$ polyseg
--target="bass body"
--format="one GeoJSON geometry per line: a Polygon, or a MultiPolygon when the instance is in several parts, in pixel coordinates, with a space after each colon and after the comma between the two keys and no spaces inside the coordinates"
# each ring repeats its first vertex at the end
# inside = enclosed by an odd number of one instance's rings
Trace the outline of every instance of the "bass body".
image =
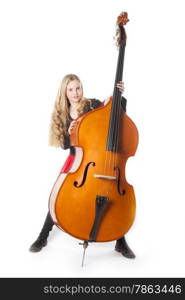
{"type": "Polygon", "coordinates": [[[57,226],[61,228],[66,232],[71,235],[82,240],[91,240],[91,234],[93,226],[98,227],[94,236],[93,241],[100,242],[116,240],[122,237],[130,228],[135,218],[136,204],[133,186],[126,181],[125,170],[127,159],[135,154],[138,143],[138,132],[136,126],[123,110],[121,110],[119,130],[120,134],[116,152],[106,151],[107,143],[107,134],[108,130],[112,104],[112,97],[105,106],[90,112],[78,119],[78,123],[71,137],[71,144],[75,147],[76,151],[75,162],[75,170],[70,170],[61,185],[54,203],[52,206],[53,210],[51,215],[53,215],[57,226]],[[98,199],[105,199],[106,204],[103,210],[103,215],[99,217],[98,224],[95,224],[98,212],[97,203],[98,199]]]}

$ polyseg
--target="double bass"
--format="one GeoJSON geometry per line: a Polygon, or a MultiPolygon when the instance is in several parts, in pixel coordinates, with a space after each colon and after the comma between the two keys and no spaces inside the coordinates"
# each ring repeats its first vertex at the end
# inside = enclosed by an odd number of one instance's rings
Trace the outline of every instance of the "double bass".
{"type": "Polygon", "coordinates": [[[118,40],[119,51],[117,65],[113,94],[106,105],[102,106],[79,117],[70,137],[71,146],[73,146],[75,151],[75,158],[73,164],[68,173],[61,173],[58,177],[51,192],[49,202],[49,208],[51,216],[55,224],[61,229],[70,235],[85,242],[83,244],[85,250],[89,242],[106,242],[120,239],[130,228],[134,221],[136,210],[136,201],[133,186],[128,183],[126,179],[125,170],[127,159],[135,154],[138,144],[138,131],[134,122],[130,119],[121,106],[121,94],[116,85],[117,82],[122,81],[124,57],[126,42],[126,35],[124,27],[128,21],[128,15],[124,12],[119,15],[117,21],[117,26],[119,35],[118,40]]]}

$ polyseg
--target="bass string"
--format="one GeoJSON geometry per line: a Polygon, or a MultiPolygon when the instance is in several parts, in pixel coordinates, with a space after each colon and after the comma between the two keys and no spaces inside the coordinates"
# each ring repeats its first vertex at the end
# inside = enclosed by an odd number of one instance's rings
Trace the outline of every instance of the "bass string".
{"type": "MultiPolygon", "coordinates": [[[[121,43],[119,54],[118,63],[115,82],[113,99],[111,112],[113,115],[112,114],[111,131],[110,130],[111,134],[112,149],[108,151],[106,151],[106,155],[104,163],[104,170],[103,174],[116,177],[119,173],[114,169],[117,165],[118,161],[118,154],[119,132],[120,125],[121,109],[121,100],[120,91],[118,91],[118,89],[116,85],[119,80],[120,82],[122,78],[123,68],[124,53],[125,45],[124,43],[121,43]]],[[[111,185],[109,182],[109,189],[110,190],[106,189],[106,185],[102,185],[102,191],[103,195],[107,195],[112,191],[114,184],[115,186],[115,182],[116,181],[112,180],[111,185]]]]}

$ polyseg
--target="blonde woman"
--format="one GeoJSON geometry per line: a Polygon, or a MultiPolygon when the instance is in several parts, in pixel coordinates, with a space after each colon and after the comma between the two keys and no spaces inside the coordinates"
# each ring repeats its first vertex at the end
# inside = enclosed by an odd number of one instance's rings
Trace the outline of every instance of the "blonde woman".
{"type": "MultiPolygon", "coordinates": [[[[108,99],[103,102],[99,100],[95,99],[88,99],[84,97],[82,84],[78,76],[71,74],[67,74],[63,79],[59,88],[58,94],[54,105],[54,109],[52,114],[50,127],[49,140],[49,145],[57,147],[62,147],[62,149],[70,149],[70,153],[60,172],[68,172],[72,165],[74,160],[75,154],[75,148],[70,145],[70,136],[72,128],[75,126],[76,120],[81,115],[106,104],[108,99]]],[[[36,241],[31,245],[30,250],[32,252],[39,252],[43,247],[47,245],[47,239],[52,228],[54,224],[49,212],[48,213],[42,229],[36,241]]],[[[124,236],[116,242],[115,250],[119,252],[124,256],[128,258],[135,258],[135,255],[129,247],[126,241],[124,236]]],[[[116,84],[119,89],[120,93],[124,93],[124,85],[122,81],[116,84]]],[[[125,112],[126,110],[126,100],[123,96],[121,103],[125,112]]]]}

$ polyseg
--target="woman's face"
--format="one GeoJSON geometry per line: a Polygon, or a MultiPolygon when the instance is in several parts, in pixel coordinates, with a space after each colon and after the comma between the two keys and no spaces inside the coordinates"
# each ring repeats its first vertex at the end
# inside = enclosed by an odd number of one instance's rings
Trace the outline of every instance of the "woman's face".
{"type": "Polygon", "coordinates": [[[70,81],[67,86],[66,91],[66,95],[70,103],[70,104],[74,104],[79,102],[81,100],[83,93],[81,83],[77,80],[76,79],[71,81],[70,81]]]}

